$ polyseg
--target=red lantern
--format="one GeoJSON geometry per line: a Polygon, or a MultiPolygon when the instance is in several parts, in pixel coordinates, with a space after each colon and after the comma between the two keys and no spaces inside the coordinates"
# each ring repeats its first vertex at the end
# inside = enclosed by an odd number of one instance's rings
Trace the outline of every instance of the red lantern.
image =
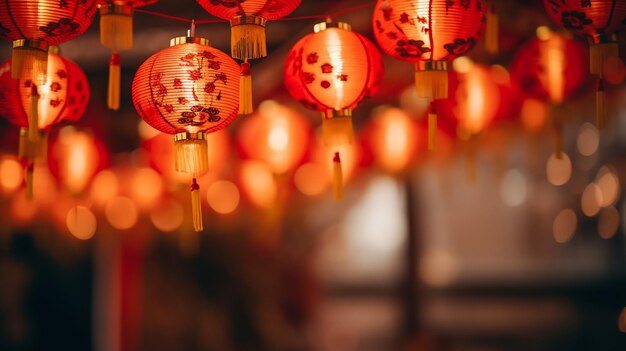
{"type": "Polygon", "coordinates": [[[586,36],[590,44],[590,73],[599,77],[597,88],[597,117],[598,127],[603,128],[605,123],[604,118],[604,70],[615,71],[615,67],[605,67],[605,64],[617,63],[619,55],[616,33],[626,26],[626,2],[615,0],[564,0],[558,1],[544,0],[544,5],[552,20],[577,34],[586,36]]]}
{"type": "Polygon", "coordinates": [[[133,101],[136,109],[145,122],[162,132],[174,135],[175,145],[175,170],[193,175],[192,196],[195,231],[202,231],[199,189],[196,178],[208,170],[208,150],[206,134],[225,128],[237,115],[239,96],[239,67],[229,56],[211,46],[207,39],[192,37],[173,38],[170,47],[160,51],[149,58],[140,66],[133,81],[132,92],[133,101]]]}
{"type": "MultiPolygon", "coordinates": [[[[448,98],[448,81],[447,77],[448,63],[455,58],[468,53],[483,35],[485,27],[485,5],[483,0],[468,0],[459,2],[444,0],[378,0],[375,6],[373,17],[374,34],[383,51],[394,58],[416,64],[416,87],[418,96],[431,100],[448,98]]],[[[434,136],[436,132],[436,112],[432,111],[429,117],[431,127],[429,134],[431,142],[429,148],[434,149],[434,136]]]]}
{"type": "Polygon", "coordinates": [[[118,51],[131,49],[133,45],[133,13],[135,8],[150,5],[155,3],[159,0],[97,0],[100,16],[100,38],[101,44],[113,51],[109,64],[109,80],[107,105],[110,110],[118,110],[120,106],[120,88],[121,64],[118,51]]]}
{"type": "Polygon", "coordinates": [[[14,80],[10,75],[12,60],[8,60],[0,66],[0,99],[0,110],[5,118],[11,123],[21,128],[19,154],[21,158],[25,158],[28,162],[27,182],[29,196],[31,193],[33,166],[35,158],[45,158],[47,150],[47,135],[51,126],[65,120],[71,122],[75,122],[84,114],[89,100],[90,92],[87,79],[79,66],[55,53],[51,52],[47,61],[48,65],[47,69],[49,73],[45,84],[37,85],[30,79],[14,80]]]}
{"type": "MultiPolygon", "coordinates": [[[[284,74],[285,85],[292,96],[309,108],[322,112],[323,118],[322,122],[324,145],[335,147],[352,143],[354,138],[352,127],[352,111],[364,97],[374,94],[378,88],[384,72],[381,55],[369,40],[357,33],[351,31],[348,24],[340,22],[335,24],[329,23],[322,23],[315,25],[315,32],[304,37],[293,46],[286,60],[284,74]]],[[[339,153],[336,153],[334,161],[336,171],[333,178],[335,186],[335,198],[341,199],[341,183],[342,179],[339,153]]]]}
{"type": "Polygon", "coordinates": [[[13,40],[13,53],[12,78],[17,79],[29,79],[39,84],[44,84],[46,80],[46,71],[49,46],[54,46],[72,39],[84,33],[91,23],[96,11],[96,0],[10,0],[0,3],[0,36],[7,40],[13,40]]]}

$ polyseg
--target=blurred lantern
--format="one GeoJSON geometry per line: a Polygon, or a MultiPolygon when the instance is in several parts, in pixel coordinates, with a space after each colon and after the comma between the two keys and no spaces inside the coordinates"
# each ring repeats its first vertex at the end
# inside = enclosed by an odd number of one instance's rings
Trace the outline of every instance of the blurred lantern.
{"type": "Polygon", "coordinates": [[[244,61],[241,67],[240,99],[239,114],[249,114],[253,112],[251,70],[247,59],[257,59],[267,56],[265,27],[267,21],[277,20],[287,15],[300,5],[301,0],[248,0],[244,1],[236,0],[196,0],[204,9],[215,16],[231,22],[231,56],[236,59],[244,61]]]}
{"type": "Polygon", "coordinates": [[[52,125],[65,121],[76,122],[84,113],[88,104],[90,92],[87,80],[81,69],[74,63],[51,51],[47,64],[49,73],[45,84],[40,85],[36,84],[30,79],[13,80],[9,74],[12,64],[12,60],[6,61],[0,68],[0,101],[0,110],[2,114],[11,123],[21,128],[20,137],[19,156],[28,161],[27,176],[27,196],[32,197],[32,179],[34,168],[34,159],[39,158],[45,159],[47,152],[47,133],[52,125]]]}
{"type": "Polygon", "coordinates": [[[311,129],[309,121],[296,111],[269,99],[261,104],[257,113],[248,118],[242,123],[238,132],[238,142],[245,156],[267,163],[275,174],[282,174],[292,169],[296,164],[302,160],[307,149],[310,137],[311,129]]]}
{"type": "Polygon", "coordinates": [[[97,0],[100,16],[100,38],[101,44],[113,51],[109,64],[109,78],[107,107],[112,110],[118,110],[120,106],[120,88],[121,62],[119,56],[118,51],[131,49],[133,45],[133,16],[134,8],[153,4],[159,0],[97,0]]]}
{"type": "Polygon", "coordinates": [[[94,137],[90,133],[76,130],[72,127],[66,127],[60,130],[58,141],[53,147],[53,152],[57,161],[59,170],[59,175],[64,186],[73,194],[78,194],[82,192],[96,173],[99,163],[99,151],[96,145],[94,137]]]}
{"type": "MultiPolygon", "coordinates": [[[[457,57],[468,53],[483,35],[485,27],[485,5],[482,0],[466,0],[458,4],[447,0],[378,0],[375,6],[373,17],[374,34],[383,51],[394,58],[416,64],[416,87],[418,97],[431,100],[448,98],[448,63],[457,57]]],[[[429,116],[429,149],[435,149],[436,123],[436,108],[431,103],[431,112],[429,116]]]]}
{"type": "Polygon", "coordinates": [[[417,153],[418,133],[417,122],[413,119],[404,111],[398,108],[390,107],[382,107],[377,111],[375,111],[373,118],[365,129],[365,134],[376,163],[385,171],[390,173],[397,174],[404,172],[409,168],[417,153]]]}
{"type": "Polygon", "coordinates": [[[333,162],[335,170],[333,178],[335,199],[342,199],[342,173],[339,153],[337,147],[353,143],[352,111],[364,97],[373,95],[377,91],[384,72],[381,54],[368,39],[352,31],[347,23],[339,22],[337,23],[320,23],[314,26],[314,33],[307,35],[293,46],[286,60],[284,73],[285,85],[292,96],[309,108],[322,112],[323,116],[322,124],[324,144],[335,148],[333,162]]]}
{"type": "Polygon", "coordinates": [[[485,6],[487,6],[486,13],[486,19],[485,42],[485,49],[488,53],[495,54],[499,53],[499,21],[496,7],[495,0],[485,0],[485,6]]]}
{"type": "MultiPolygon", "coordinates": [[[[555,105],[561,105],[566,98],[576,92],[585,83],[585,61],[584,48],[574,40],[565,37],[556,33],[551,32],[545,27],[541,27],[537,30],[538,38],[533,39],[523,46],[512,60],[511,69],[512,79],[522,98],[540,100],[555,105]]],[[[561,122],[555,116],[551,116],[555,133],[555,152],[560,157],[562,150],[562,130],[561,122]]]]}
{"type": "Polygon", "coordinates": [[[598,127],[603,128],[605,123],[604,118],[604,75],[606,71],[615,72],[618,68],[605,66],[608,64],[614,66],[619,63],[619,53],[616,33],[626,26],[626,2],[615,0],[564,0],[558,1],[544,0],[544,5],[552,20],[577,34],[585,36],[588,40],[590,45],[590,73],[598,76],[596,105],[598,127]]]}
{"type": "Polygon", "coordinates": [[[48,56],[48,47],[58,45],[74,38],[84,33],[91,23],[96,11],[96,0],[8,0],[0,3],[0,36],[5,39],[13,41],[13,64],[11,69],[13,78],[34,81],[37,85],[46,83],[46,72],[48,56]]]}
{"type": "Polygon", "coordinates": [[[207,134],[224,128],[237,116],[239,85],[238,79],[239,67],[229,56],[210,46],[209,40],[194,37],[193,28],[190,37],[179,37],[171,40],[171,46],[153,55],[142,64],[135,75],[132,88],[133,101],[140,116],[151,126],[165,133],[174,135],[175,144],[175,170],[193,175],[193,181],[191,187],[194,229],[198,231],[202,231],[202,218],[199,188],[196,178],[208,170],[208,155],[207,134]]]}

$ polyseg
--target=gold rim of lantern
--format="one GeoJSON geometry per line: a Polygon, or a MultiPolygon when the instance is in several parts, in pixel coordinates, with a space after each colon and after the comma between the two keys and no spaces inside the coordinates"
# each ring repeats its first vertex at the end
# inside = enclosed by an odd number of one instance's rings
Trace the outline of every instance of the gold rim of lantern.
{"type": "Polygon", "coordinates": [[[266,26],[267,20],[264,18],[258,16],[250,15],[242,15],[240,16],[236,16],[232,18],[231,17],[230,23],[231,21],[231,27],[233,27],[241,25],[255,25],[259,26],[264,27],[266,26]]]}
{"type": "Polygon", "coordinates": [[[48,53],[53,54],[59,55],[60,50],[59,46],[53,45],[55,46],[50,46],[48,49],[48,53]]]}
{"type": "Polygon", "coordinates": [[[180,37],[176,37],[171,39],[170,42],[170,47],[178,45],[187,44],[198,44],[206,46],[211,46],[210,40],[205,38],[189,36],[182,36],[180,37]]]}
{"type": "Polygon", "coordinates": [[[351,31],[352,29],[351,25],[345,22],[335,22],[328,21],[324,22],[321,22],[314,25],[314,33],[318,33],[325,30],[329,28],[337,28],[346,30],[351,31]]]}
{"type": "Polygon", "coordinates": [[[185,132],[179,132],[174,135],[174,138],[175,142],[183,141],[196,140],[207,140],[207,134],[203,131],[198,131],[197,133],[185,132]]]}
{"type": "Polygon", "coordinates": [[[325,111],[322,112],[324,119],[338,118],[345,117],[351,117],[352,115],[352,109],[348,108],[343,108],[345,109],[337,110],[329,109],[325,111]]]}
{"type": "Polygon", "coordinates": [[[37,140],[33,141],[29,139],[28,132],[29,134],[28,128],[22,127],[19,133],[19,138],[18,157],[29,160],[42,159],[47,159],[48,143],[48,133],[45,131],[38,131],[38,135],[37,140]]]}
{"type": "Polygon", "coordinates": [[[589,40],[590,44],[595,45],[611,43],[617,43],[618,39],[616,34],[609,34],[602,32],[597,32],[590,36],[589,35],[589,40]]]}
{"type": "Polygon", "coordinates": [[[448,69],[448,62],[446,61],[419,61],[416,65],[416,72],[429,71],[447,71],[448,69]]]}
{"type": "Polygon", "coordinates": [[[47,42],[41,40],[19,39],[13,41],[13,48],[30,48],[39,50],[44,51],[48,51],[49,46],[47,42]]]}
{"type": "Polygon", "coordinates": [[[104,5],[100,4],[98,5],[100,16],[113,15],[120,15],[133,16],[133,6],[114,4],[110,4],[104,5]]]}

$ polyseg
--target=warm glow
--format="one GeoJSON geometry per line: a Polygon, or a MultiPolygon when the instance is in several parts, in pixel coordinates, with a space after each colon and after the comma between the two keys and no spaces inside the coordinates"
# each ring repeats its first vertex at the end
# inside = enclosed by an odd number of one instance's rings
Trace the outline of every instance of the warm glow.
{"type": "Polygon", "coordinates": [[[608,56],[605,60],[603,71],[604,71],[604,79],[610,83],[614,85],[618,85],[622,83],[626,77],[626,68],[621,58],[613,56],[608,56]]]}
{"type": "Polygon", "coordinates": [[[577,147],[580,154],[584,156],[591,156],[597,152],[599,145],[599,135],[598,131],[596,127],[590,123],[585,123],[580,127],[577,139],[577,147]]]}
{"type": "Polygon", "coordinates": [[[595,216],[599,212],[601,207],[600,204],[602,200],[602,194],[600,188],[594,183],[588,184],[583,193],[581,199],[581,207],[582,211],[586,216],[590,217],[595,216]]]}
{"type": "Polygon", "coordinates": [[[103,204],[118,194],[118,180],[116,175],[112,171],[108,170],[103,170],[95,176],[91,186],[91,197],[96,203],[103,204]]]}
{"type": "Polygon", "coordinates": [[[538,38],[539,39],[544,41],[549,40],[552,36],[552,32],[550,28],[546,26],[538,26],[536,30],[536,34],[538,38]]]}
{"type": "Polygon", "coordinates": [[[372,150],[376,160],[381,168],[388,172],[397,173],[406,169],[410,164],[416,151],[418,139],[415,121],[402,110],[397,108],[384,108],[372,121],[372,134],[371,138],[372,150]]]}
{"type": "Polygon", "coordinates": [[[559,159],[556,154],[552,154],[549,159],[546,166],[547,178],[552,185],[559,186],[566,184],[570,180],[572,173],[572,165],[570,159],[566,153],[562,152],[561,154],[561,158],[559,159]]]}
{"type": "Polygon", "coordinates": [[[212,209],[218,213],[223,214],[229,214],[236,210],[240,200],[240,194],[236,185],[229,181],[222,180],[212,183],[209,187],[207,193],[207,202],[212,209]]]}
{"type": "Polygon", "coordinates": [[[469,72],[473,67],[473,62],[469,57],[465,56],[461,56],[453,61],[453,68],[457,73],[461,74],[465,74],[469,72]]]}
{"type": "Polygon", "coordinates": [[[527,197],[528,188],[526,179],[524,175],[521,171],[514,169],[507,171],[502,178],[500,186],[500,190],[502,201],[509,206],[514,207],[522,205],[525,201],[527,197]]]}
{"type": "Polygon", "coordinates": [[[171,232],[176,230],[182,226],[184,218],[184,210],[182,205],[177,201],[173,199],[169,199],[160,203],[150,211],[150,219],[155,228],[163,232],[171,232]]]}
{"type": "Polygon", "coordinates": [[[576,231],[577,225],[577,218],[576,214],[573,210],[569,209],[564,209],[558,214],[554,220],[553,225],[553,235],[556,242],[562,244],[566,243],[571,240],[576,231]]]}
{"type": "Polygon", "coordinates": [[[117,196],[107,201],[105,208],[105,215],[110,224],[115,228],[121,230],[131,229],[137,222],[139,214],[137,207],[133,201],[127,197],[117,196]]]}
{"type": "Polygon", "coordinates": [[[58,143],[53,147],[58,161],[60,175],[64,185],[70,192],[75,194],[79,193],[84,189],[96,170],[98,165],[98,151],[92,136],[88,133],[77,131],[72,127],[65,127],[60,131],[58,143]]]}
{"type": "Polygon", "coordinates": [[[26,190],[21,190],[14,194],[12,198],[11,209],[11,216],[12,220],[16,223],[26,224],[30,223],[34,216],[37,211],[37,206],[33,201],[29,201],[26,197],[26,190]]]}
{"type": "Polygon", "coordinates": [[[72,235],[78,239],[85,240],[92,238],[95,233],[97,226],[97,221],[95,216],[89,208],[82,206],[76,206],[67,211],[66,222],[67,228],[72,235]]]}
{"type": "Polygon", "coordinates": [[[141,208],[145,209],[150,208],[155,205],[155,204],[161,195],[163,190],[163,183],[159,174],[154,170],[150,168],[140,168],[135,171],[130,182],[130,194],[133,199],[141,208]]]}
{"type": "Polygon", "coordinates": [[[24,176],[21,164],[19,162],[15,157],[9,156],[7,155],[0,158],[0,186],[1,190],[5,193],[10,193],[18,189],[22,185],[24,176]]]}
{"type": "Polygon", "coordinates": [[[522,105],[521,113],[521,119],[524,126],[530,131],[535,132],[542,130],[546,123],[548,114],[547,109],[545,104],[539,100],[533,99],[525,99],[522,105]]]}
{"type": "Polygon", "coordinates": [[[459,269],[457,261],[449,252],[443,251],[429,251],[422,257],[420,269],[420,274],[423,281],[429,285],[436,287],[444,287],[450,285],[457,277],[459,269]]]}
{"type": "Polygon", "coordinates": [[[615,171],[611,167],[603,166],[598,172],[595,183],[598,187],[600,191],[600,198],[599,202],[600,206],[604,207],[608,207],[614,205],[619,198],[620,192],[620,186],[619,179],[615,171]]]}
{"type": "Polygon", "coordinates": [[[141,139],[145,140],[154,138],[160,134],[162,133],[158,131],[159,130],[153,128],[143,120],[142,120],[138,123],[137,127],[138,133],[141,139]]]}
{"type": "Polygon", "coordinates": [[[38,162],[35,163],[33,182],[33,195],[35,202],[44,206],[53,204],[56,199],[57,189],[54,178],[47,166],[45,161],[38,162]]]}
{"type": "Polygon", "coordinates": [[[314,162],[321,164],[325,168],[328,179],[332,179],[333,162],[332,162],[335,152],[339,152],[341,158],[343,178],[344,182],[350,180],[354,175],[358,163],[359,151],[357,144],[356,143],[352,145],[345,145],[330,147],[318,146],[315,152],[314,158],[314,162]]]}
{"type": "Polygon", "coordinates": [[[270,168],[264,163],[256,161],[245,161],[241,164],[240,173],[240,178],[243,191],[252,204],[258,207],[267,208],[271,207],[275,202],[278,190],[270,168]]]}
{"type": "Polygon", "coordinates": [[[551,36],[548,40],[540,42],[540,64],[543,70],[540,74],[540,78],[543,86],[547,88],[550,100],[553,104],[559,104],[563,102],[565,91],[565,64],[566,60],[565,55],[565,39],[560,36],[551,36]]]}
{"type": "Polygon", "coordinates": [[[490,71],[483,66],[472,64],[466,72],[458,74],[458,82],[455,92],[456,105],[454,108],[454,113],[460,124],[464,132],[475,134],[479,133],[485,129],[494,118],[499,105],[500,96],[498,88],[491,77],[490,71]]]}
{"type": "Polygon", "coordinates": [[[296,187],[301,193],[310,196],[315,196],[321,194],[330,182],[328,175],[324,167],[316,163],[306,163],[299,167],[295,173],[294,180],[296,187]]]}
{"type": "Polygon", "coordinates": [[[609,239],[613,237],[619,229],[620,221],[620,213],[615,207],[611,206],[610,207],[604,208],[600,211],[598,222],[598,233],[601,238],[605,239],[609,239]]]}
{"type": "Polygon", "coordinates": [[[493,65],[490,67],[490,71],[492,78],[496,84],[501,85],[508,85],[511,83],[511,79],[509,71],[503,66],[499,65],[493,65]]]}

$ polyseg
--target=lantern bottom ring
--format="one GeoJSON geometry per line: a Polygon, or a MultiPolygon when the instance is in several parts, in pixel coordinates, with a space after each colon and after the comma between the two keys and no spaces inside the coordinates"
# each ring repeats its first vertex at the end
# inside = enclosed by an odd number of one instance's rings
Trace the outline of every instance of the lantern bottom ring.
{"type": "Polygon", "coordinates": [[[183,44],[198,44],[206,46],[211,46],[210,40],[205,38],[188,36],[183,36],[179,37],[171,38],[170,43],[170,47],[183,44]]]}
{"type": "Polygon", "coordinates": [[[351,25],[345,22],[330,22],[326,21],[328,22],[321,22],[317,24],[314,25],[314,33],[318,33],[329,28],[337,28],[346,30],[350,31],[352,30],[351,25]]]}
{"type": "Polygon", "coordinates": [[[591,45],[595,45],[611,43],[616,43],[617,41],[617,35],[615,34],[609,34],[602,32],[597,32],[595,33],[589,37],[589,41],[591,45]]]}
{"type": "Polygon", "coordinates": [[[100,15],[102,16],[111,15],[121,15],[132,16],[133,14],[133,7],[128,5],[123,5],[113,4],[103,5],[99,4],[98,6],[100,15]]]}
{"type": "Polygon", "coordinates": [[[448,69],[448,62],[446,61],[421,61],[417,63],[416,64],[416,72],[427,71],[447,71],[448,69]]]}
{"type": "Polygon", "coordinates": [[[257,16],[251,15],[240,15],[242,16],[237,16],[233,17],[230,21],[231,22],[231,26],[233,27],[241,25],[255,25],[263,27],[267,26],[266,25],[267,21],[265,18],[257,16]]]}
{"type": "Polygon", "coordinates": [[[352,109],[346,108],[339,110],[329,109],[322,112],[323,118],[326,119],[336,118],[345,117],[351,117],[352,115],[352,109]]]}
{"type": "Polygon", "coordinates": [[[200,131],[196,133],[186,132],[179,132],[174,135],[174,139],[176,142],[179,141],[201,140],[207,140],[207,135],[204,131],[200,131]]]}
{"type": "Polygon", "coordinates": [[[40,50],[46,52],[48,51],[49,45],[47,42],[41,40],[19,39],[13,41],[13,49],[35,49],[40,50]]]}

